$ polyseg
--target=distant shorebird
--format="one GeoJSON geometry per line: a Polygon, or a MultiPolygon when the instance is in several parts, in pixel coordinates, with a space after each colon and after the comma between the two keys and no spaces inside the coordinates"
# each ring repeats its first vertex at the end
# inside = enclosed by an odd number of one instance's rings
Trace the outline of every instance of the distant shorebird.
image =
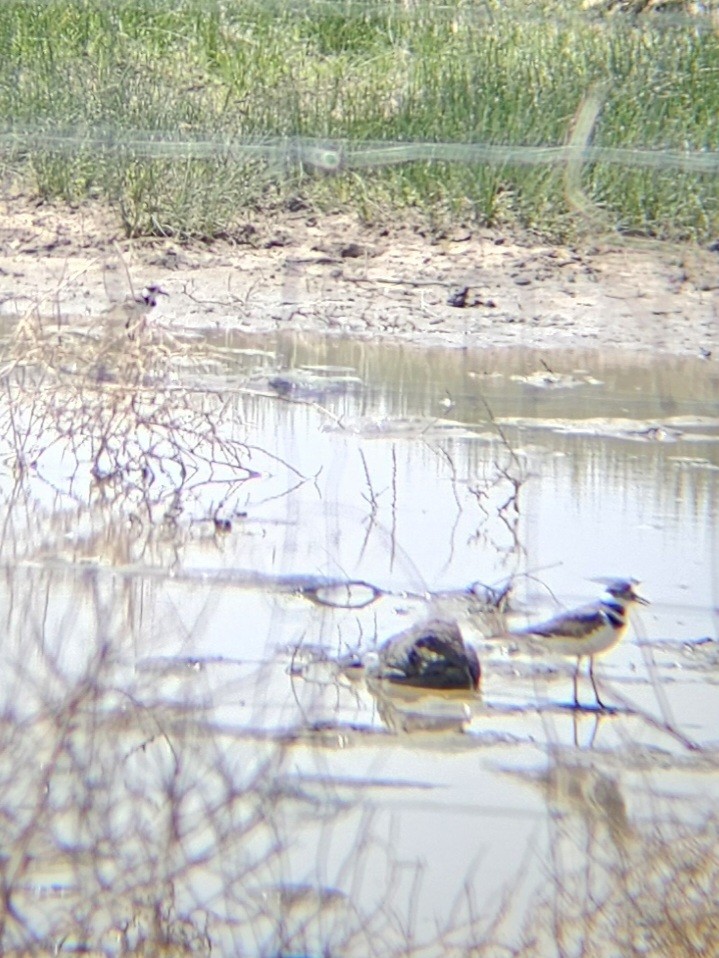
{"type": "Polygon", "coordinates": [[[626,630],[628,611],[634,603],[648,604],[648,600],[637,594],[634,588],[640,583],[633,579],[598,580],[605,583],[605,591],[597,601],[562,613],[546,621],[511,631],[510,635],[520,637],[548,652],[577,657],[577,665],[574,676],[574,704],[578,708],[578,676],[581,659],[585,656],[589,658],[589,673],[598,706],[605,708],[597,689],[593,670],[594,656],[609,649],[619,642],[626,630]]]}
{"type": "Polygon", "coordinates": [[[458,625],[452,620],[433,619],[413,626],[387,640],[366,662],[367,676],[411,687],[441,690],[473,690],[478,688],[481,671],[476,651],[465,643],[458,625]]]}
{"type": "Polygon", "coordinates": [[[133,338],[138,331],[145,328],[147,316],[157,305],[159,296],[165,296],[169,294],[157,284],[151,284],[144,287],[140,294],[131,296],[121,302],[116,303],[103,313],[103,316],[111,321],[118,321],[122,322],[130,338],[133,338]]]}
{"type": "Polygon", "coordinates": [[[157,306],[159,295],[168,296],[167,292],[158,285],[152,284],[144,287],[140,295],[126,301],[122,306],[127,317],[124,325],[131,339],[138,330],[145,328],[147,315],[157,306]]]}

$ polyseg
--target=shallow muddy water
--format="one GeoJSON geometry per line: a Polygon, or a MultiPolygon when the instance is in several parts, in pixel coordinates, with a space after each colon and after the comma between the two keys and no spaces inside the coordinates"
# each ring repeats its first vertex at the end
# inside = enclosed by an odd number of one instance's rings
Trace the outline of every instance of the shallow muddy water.
{"type": "MultiPolygon", "coordinates": [[[[549,873],[564,884],[593,860],[603,889],[617,857],[641,865],[648,835],[665,826],[698,828],[717,799],[719,636],[719,368],[715,362],[642,356],[482,351],[427,352],[413,347],[278,335],[189,341],[171,361],[166,377],[141,385],[167,395],[160,412],[176,417],[166,432],[135,402],[115,420],[100,416],[124,383],[106,372],[90,391],[77,392],[75,368],[11,397],[3,440],[5,619],[3,710],[7,754],[23,753],[29,780],[6,782],[5,801],[25,810],[34,786],[51,795],[15,880],[22,913],[39,941],[64,933],[113,951],[149,932],[138,903],[171,884],[176,935],[192,936],[208,914],[207,937],[222,954],[241,948],[259,954],[460,953],[485,941],[515,940],[549,873]],[[573,662],[528,658],[513,643],[494,641],[462,591],[473,583],[514,586],[505,628],[596,597],[598,576],[635,576],[652,604],[639,610],[623,643],[597,661],[598,680],[615,713],[571,709],[573,662]],[[337,670],[336,659],[349,651],[361,655],[433,608],[456,617],[479,652],[484,674],[479,695],[397,694],[337,670]],[[129,912],[118,917],[97,888],[131,889],[129,912]],[[208,419],[183,405],[190,390],[202,397],[208,419]],[[154,450],[152,477],[142,453],[154,450]]],[[[585,676],[579,697],[591,704],[593,691],[585,676]]]]}

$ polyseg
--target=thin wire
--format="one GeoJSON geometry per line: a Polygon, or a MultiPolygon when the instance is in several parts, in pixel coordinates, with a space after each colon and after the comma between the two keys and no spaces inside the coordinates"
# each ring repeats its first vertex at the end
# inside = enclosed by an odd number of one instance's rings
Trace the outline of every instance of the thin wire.
{"type": "Polygon", "coordinates": [[[139,130],[70,130],[54,133],[47,130],[0,128],[0,153],[36,149],[48,152],[77,154],[78,148],[88,151],[147,158],[221,159],[225,162],[246,162],[261,161],[289,166],[300,164],[328,173],[398,165],[413,162],[435,162],[471,164],[539,166],[596,163],[710,174],[719,172],[719,151],[687,151],[617,148],[588,145],[535,146],[468,142],[454,142],[330,140],[300,137],[238,137],[206,136],[195,138],[181,138],[139,130]]]}

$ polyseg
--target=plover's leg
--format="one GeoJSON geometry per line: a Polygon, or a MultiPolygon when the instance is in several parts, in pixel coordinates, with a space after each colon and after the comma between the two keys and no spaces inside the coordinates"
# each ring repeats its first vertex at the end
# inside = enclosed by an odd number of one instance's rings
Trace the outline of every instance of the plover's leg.
{"type": "Polygon", "coordinates": [[[573,679],[574,704],[575,708],[579,708],[578,686],[578,682],[581,660],[581,656],[576,658],[576,662],[573,679]]]}
{"type": "Polygon", "coordinates": [[[590,656],[589,674],[596,698],[597,703],[602,709],[606,709],[607,707],[600,697],[594,674],[594,657],[590,656]]]}

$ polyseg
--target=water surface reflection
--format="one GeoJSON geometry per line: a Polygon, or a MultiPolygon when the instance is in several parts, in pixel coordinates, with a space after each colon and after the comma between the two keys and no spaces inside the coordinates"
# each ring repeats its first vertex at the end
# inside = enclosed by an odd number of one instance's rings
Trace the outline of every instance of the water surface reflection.
{"type": "Polygon", "coordinates": [[[2,864],[18,913],[6,945],[69,936],[120,952],[162,925],[169,941],[270,954],[329,949],[346,955],[440,947],[446,955],[515,937],[549,869],[562,882],[578,872],[593,847],[591,895],[609,894],[613,855],[629,875],[660,826],[697,827],[716,799],[717,553],[719,450],[719,375],[711,362],[519,352],[443,352],[281,335],[260,341],[228,334],[181,356],[111,421],[116,383],[96,384],[77,407],[76,372],[13,394],[2,414],[3,569],[3,807],[17,809],[3,823],[4,848],[21,848],[2,864]],[[593,575],[635,575],[652,601],[624,643],[597,664],[603,687],[619,709],[608,715],[570,710],[571,662],[529,661],[483,634],[464,587],[515,580],[512,616],[535,615],[594,596],[593,575]],[[340,655],[365,652],[422,616],[440,600],[477,644],[483,668],[481,694],[457,699],[388,696],[336,667],[340,655]],[[315,586],[350,579],[371,586],[366,604],[327,598],[315,586]],[[272,381],[302,367],[313,375],[279,391],[272,381]],[[115,471],[98,471],[96,441],[104,441],[115,471]],[[158,415],[174,416],[171,432],[156,431],[158,415]]]}

